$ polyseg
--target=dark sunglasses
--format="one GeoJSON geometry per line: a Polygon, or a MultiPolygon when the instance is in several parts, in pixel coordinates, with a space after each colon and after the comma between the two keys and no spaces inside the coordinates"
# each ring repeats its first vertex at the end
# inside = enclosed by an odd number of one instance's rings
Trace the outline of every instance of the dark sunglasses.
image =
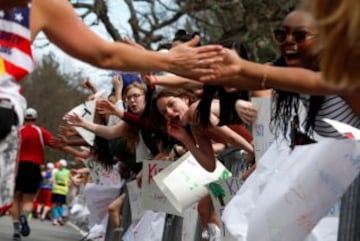
{"type": "Polygon", "coordinates": [[[286,40],[288,36],[288,35],[292,35],[293,40],[297,43],[299,44],[304,42],[304,41],[310,37],[312,37],[316,35],[303,30],[296,30],[290,33],[282,29],[277,29],[273,31],[273,35],[275,40],[278,44],[283,44],[286,40]]]}

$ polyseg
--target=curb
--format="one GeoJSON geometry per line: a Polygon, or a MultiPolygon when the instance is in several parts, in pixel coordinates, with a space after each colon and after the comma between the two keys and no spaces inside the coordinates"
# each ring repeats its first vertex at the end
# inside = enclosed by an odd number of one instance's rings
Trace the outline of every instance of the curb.
{"type": "Polygon", "coordinates": [[[71,223],[73,222],[68,221],[67,220],[66,225],[68,225],[77,231],[84,237],[88,235],[88,232],[82,229],[75,224],[71,223]]]}

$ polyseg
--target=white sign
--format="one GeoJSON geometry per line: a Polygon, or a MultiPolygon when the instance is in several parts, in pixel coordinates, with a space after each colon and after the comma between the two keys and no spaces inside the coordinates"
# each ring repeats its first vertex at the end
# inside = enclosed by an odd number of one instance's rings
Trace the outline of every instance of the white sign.
{"type": "Polygon", "coordinates": [[[207,188],[204,186],[216,180],[226,179],[231,177],[231,173],[225,168],[221,162],[217,161],[216,164],[216,168],[213,172],[209,172],[204,169],[188,151],[187,153],[180,158],[154,177],[155,182],[171,203],[175,207],[177,211],[181,213],[195,203],[208,194],[207,188]]]}
{"type": "Polygon", "coordinates": [[[360,169],[360,143],[353,140],[341,140],[329,139],[314,144],[303,146],[297,146],[292,153],[288,161],[279,169],[279,173],[272,178],[270,182],[265,188],[257,203],[256,210],[250,218],[248,233],[248,241],[267,240],[281,240],[303,241],[317,223],[337,201],[341,197],[348,187],[359,173],[360,169]]]}
{"type": "Polygon", "coordinates": [[[137,184],[136,180],[133,181],[129,182],[128,181],[127,186],[128,191],[130,206],[131,213],[131,217],[132,223],[133,223],[139,220],[143,216],[144,212],[144,210],[141,203],[141,191],[137,184]]]}
{"type": "Polygon", "coordinates": [[[109,204],[113,202],[119,195],[119,191],[120,191],[118,187],[113,187],[103,186],[92,183],[88,183],[85,187],[84,192],[86,199],[86,203],[88,208],[90,212],[89,219],[89,226],[91,227],[97,224],[101,224],[104,219],[108,213],[108,208],[109,204]]]}
{"type": "Polygon", "coordinates": [[[141,198],[142,207],[146,210],[160,211],[181,216],[182,216],[182,212],[177,211],[172,205],[162,191],[158,187],[154,182],[154,178],[158,173],[162,171],[173,162],[168,161],[148,160],[144,160],[143,163],[142,177],[141,198]]]}
{"type": "MultiPolygon", "coordinates": [[[[94,99],[81,104],[75,107],[70,111],[68,112],[69,114],[74,113],[88,121],[93,122],[94,120],[95,110],[96,100],[100,98],[103,95],[104,91],[100,91],[94,95],[94,99]]],[[[75,126],[74,128],[85,141],[91,146],[93,146],[95,137],[95,134],[81,127],[77,127],[75,126]]]]}
{"type": "Polygon", "coordinates": [[[164,229],[165,225],[165,220],[166,214],[160,212],[146,211],[143,216],[136,225],[133,226],[132,230],[134,238],[135,241],[161,241],[162,239],[164,229]]]}
{"type": "Polygon", "coordinates": [[[99,185],[103,185],[112,187],[116,187],[120,189],[123,184],[124,184],[124,180],[121,177],[118,171],[118,165],[114,165],[113,167],[109,169],[105,169],[100,163],[94,160],[92,159],[94,158],[90,158],[86,160],[85,159],[84,163],[87,168],[89,168],[91,177],[95,183],[99,185]]]}
{"type": "Polygon", "coordinates": [[[253,126],[252,132],[254,139],[253,144],[254,142],[254,148],[256,164],[258,161],[261,157],[266,151],[274,140],[274,135],[271,133],[269,124],[271,120],[271,97],[254,97],[250,99],[252,103],[257,110],[258,114],[257,118],[253,126]]]}

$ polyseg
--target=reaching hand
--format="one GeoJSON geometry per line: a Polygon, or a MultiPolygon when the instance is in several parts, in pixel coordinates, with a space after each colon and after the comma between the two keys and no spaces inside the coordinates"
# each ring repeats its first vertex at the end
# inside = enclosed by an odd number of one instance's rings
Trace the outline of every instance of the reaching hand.
{"type": "Polygon", "coordinates": [[[60,125],[58,129],[59,135],[65,136],[67,137],[74,136],[78,135],[78,132],[71,126],[60,125]]]}
{"type": "Polygon", "coordinates": [[[117,114],[117,110],[116,106],[109,101],[105,99],[103,99],[96,102],[96,110],[97,110],[99,114],[106,115],[115,115],[117,114]]]}
{"type": "Polygon", "coordinates": [[[75,113],[70,113],[66,114],[63,118],[65,120],[66,120],[69,125],[73,126],[84,127],[85,125],[85,120],[79,116],[75,113]]]}
{"type": "Polygon", "coordinates": [[[86,78],[82,83],[81,85],[85,88],[89,90],[93,93],[96,93],[97,91],[96,87],[92,84],[89,78],[86,78]]]}
{"type": "Polygon", "coordinates": [[[113,77],[112,82],[113,85],[115,90],[118,91],[120,91],[120,94],[123,88],[123,81],[121,75],[117,75],[113,77]]]}
{"type": "Polygon", "coordinates": [[[142,80],[149,86],[151,86],[154,82],[152,78],[154,77],[150,74],[152,73],[146,73],[147,74],[143,74],[141,77],[142,80]]]}
{"type": "Polygon", "coordinates": [[[247,124],[251,124],[252,123],[256,120],[257,116],[257,111],[251,102],[242,100],[237,100],[235,104],[235,109],[238,115],[243,122],[247,124]]]}
{"type": "Polygon", "coordinates": [[[167,133],[171,136],[183,143],[186,143],[186,139],[187,141],[189,137],[189,135],[186,131],[184,127],[177,124],[175,124],[170,121],[168,121],[167,124],[167,133]]]}
{"type": "Polygon", "coordinates": [[[241,69],[241,62],[242,60],[235,51],[236,50],[225,49],[224,60],[222,63],[215,64],[211,66],[213,70],[214,71],[210,74],[206,74],[200,77],[200,81],[207,84],[224,84],[224,81],[230,81],[234,79],[240,73],[241,69]]]}
{"type": "Polygon", "coordinates": [[[66,137],[62,136],[57,137],[59,138],[52,138],[50,141],[50,145],[53,147],[57,148],[61,148],[65,146],[67,146],[67,141],[66,137]]]}
{"type": "Polygon", "coordinates": [[[182,76],[193,78],[197,78],[201,76],[214,74],[214,70],[210,66],[216,64],[223,62],[223,56],[225,53],[222,46],[218,45],[207,45],[199,47],[194,47],[200,42],[200,37],[197,35],[191,40],[185,43],[178,45],[165,54],[170,54],[171,61],[172,65],[169,71],[182,76]]]}

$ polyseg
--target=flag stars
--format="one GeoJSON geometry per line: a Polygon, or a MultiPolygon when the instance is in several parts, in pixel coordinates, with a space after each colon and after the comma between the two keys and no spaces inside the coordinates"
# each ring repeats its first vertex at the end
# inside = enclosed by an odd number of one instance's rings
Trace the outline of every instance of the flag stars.
{"type": "Polygon", "coordinates": [[[15,20],[19,22],[20,22],[24,19],[21,13],[16,13],[15,16],[15,20]]]}

